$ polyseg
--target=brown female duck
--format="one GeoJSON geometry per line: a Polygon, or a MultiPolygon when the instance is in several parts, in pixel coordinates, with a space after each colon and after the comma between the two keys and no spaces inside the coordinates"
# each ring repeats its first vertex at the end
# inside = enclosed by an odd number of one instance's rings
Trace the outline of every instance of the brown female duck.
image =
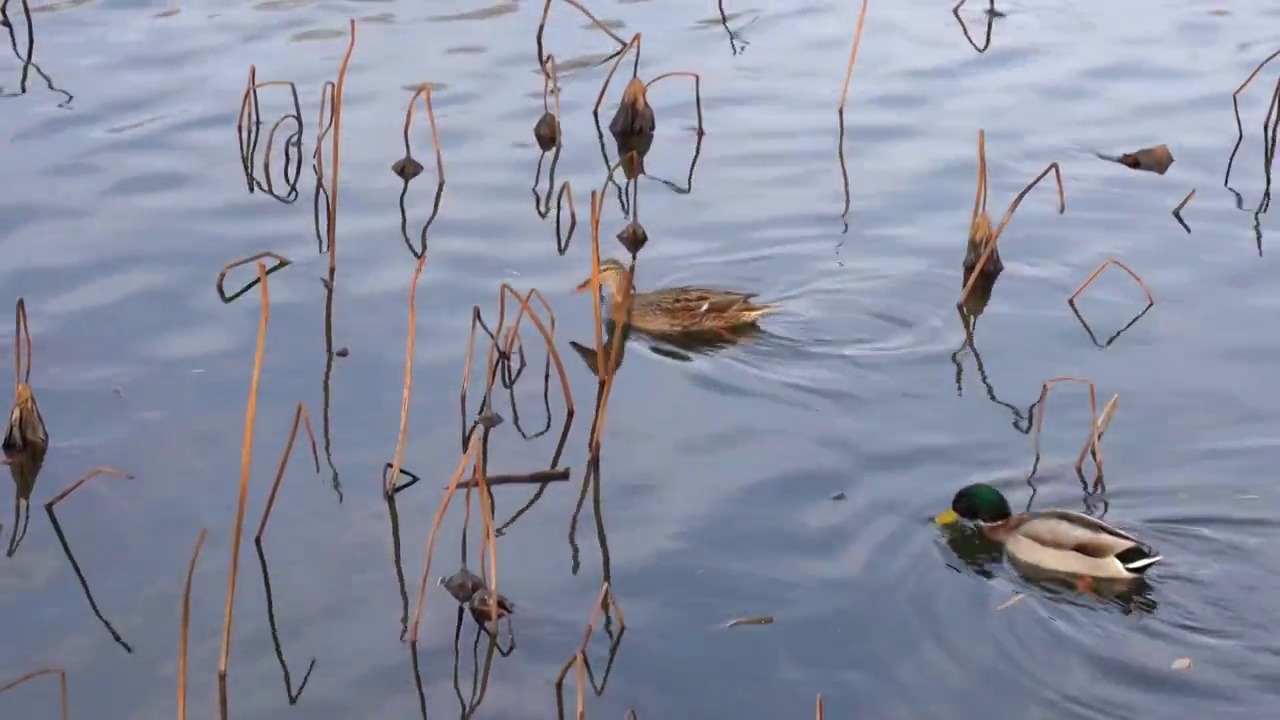
{"type": "MultiPolygon", "coordinates": [[[[776,304],[760,304],[752,301],[756,294],[706,287],[683,286],[643,292],[633,292],[630,324],[640,331],[658,335],[718,331],[755,323],[757,319],[777,309],[776,304]]],[[[599,275],[601,283],[610,299],[611,310],[620,303],[628,272],[626,266],[611,257],[601,262],[599,275]]],[[[591,287],[589,278],[577,287],[578,293],[591,287]]]]}

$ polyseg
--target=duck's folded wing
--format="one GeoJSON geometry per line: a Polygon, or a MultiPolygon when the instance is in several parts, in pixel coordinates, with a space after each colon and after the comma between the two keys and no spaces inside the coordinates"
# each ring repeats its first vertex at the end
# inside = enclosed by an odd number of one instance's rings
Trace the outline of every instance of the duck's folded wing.
{"type": "Polygon", "coordinates": [[[1087,515],[1066,511],[1048,511],[1037,516],[1019,528],[1018,533],[1035,542],[1048,547],[1080,553],[1092,557],[1108,557],[1140,543],[1133,537],[1087,515]]]}

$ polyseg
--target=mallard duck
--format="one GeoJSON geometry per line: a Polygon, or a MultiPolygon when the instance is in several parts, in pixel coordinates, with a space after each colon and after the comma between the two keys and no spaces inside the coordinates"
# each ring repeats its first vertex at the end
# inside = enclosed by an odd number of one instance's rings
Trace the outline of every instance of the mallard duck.
{"type": "Polygon", "coordinates": [[[961,488],[954,496],[950,509],[934,518],[938,524],[952,523],[962,518],[976,523],[986,537],[1004,545],[1006,552],[1014,561],[1045,571],[1092,578],[1128,580],[1138,578],[1163,558],[1148,545],[1100,520],[1081,513],[1063,510],[1012,514],[1008,502],[1001,492],[990,485],[979,483],[961,488]]]}
{"type": "MultiPolygon", "coordinates": [[[[752,303],[755,294],[715,288],[684,286],[644,292],[633,292],[630,324],[640,331],[658,335],[718,331],[753,323],[759,318],[777,309],[777,305],[752,303]]],[[[611,257],[601,262],[600,279],[611,301],[611,306],[620,302],[628,268],[611,257]]],[[[577,292],[583,292],[592,286],[589,278],[577,287],[577,292]]]]}

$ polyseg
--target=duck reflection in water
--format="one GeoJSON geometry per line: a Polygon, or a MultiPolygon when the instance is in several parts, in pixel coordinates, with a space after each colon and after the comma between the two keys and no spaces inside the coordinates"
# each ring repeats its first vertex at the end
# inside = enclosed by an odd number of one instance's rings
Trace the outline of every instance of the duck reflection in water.
{"type": "Polygon", "coordinates": [[[1060,510],[1013,514],[1000,491],[982,482],[958,490],[950,508],[934,519],[944,530],[944,541],[969,570],[989,580],[996,576],[991,567],[1004,558],[1023,579],[1055,596],[1065,598],[1085,594],[1112,604],[1127,612],[1154,612],[1157,606],[1144,573],[1163,559],[1152,547],[1101,520],[1082,513],[1060,510]]]}

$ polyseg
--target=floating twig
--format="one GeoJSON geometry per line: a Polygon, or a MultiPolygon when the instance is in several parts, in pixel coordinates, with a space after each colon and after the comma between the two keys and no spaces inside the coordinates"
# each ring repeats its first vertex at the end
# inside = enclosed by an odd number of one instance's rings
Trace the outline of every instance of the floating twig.
{"type": "Polygon", "coordinates": [[[79,582],[93,613],[104,626],[117,644],[121,646],[127,653],[132,653],[132,648],[105,617],[99,608],[91,592],[87,581],[71,549],[54,510],[55,505],[65,499],[88,481],[102,475],[131,479],[135,477],[114,468],[104,466],[92,470],[59,493],[45,504],[46,511],[61,546],[79,582]]]}
{"type": "MultiPolygon", "coordinates": [[[[485,483],[490,487],[494,486],[518,484],[545,484],[550,482],[567,481],[571,475],[571,469],[566,467],[547,470],[542,470],[526,473],[493,475],[486,478],[485,483]]],[[[457,487],[461,489],[466,489],[480,487],[479,479],[470,479],[459,483],[457,487]]]]}
{"type": "Polygon", "coordinates": [[[726,628],[732,628],[745,625],[769,625],[774,623],[775,619],[773,616],[760,616],[739,618],[728,621],[725,625],[726,628]]]}

